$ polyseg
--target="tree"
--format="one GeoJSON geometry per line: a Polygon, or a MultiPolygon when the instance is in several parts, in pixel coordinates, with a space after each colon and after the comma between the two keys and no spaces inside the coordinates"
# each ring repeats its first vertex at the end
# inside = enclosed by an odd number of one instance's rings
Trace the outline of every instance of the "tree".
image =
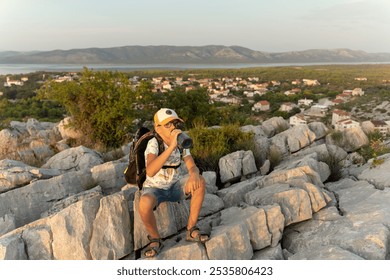
{"type": "Polygon", "coordinates": [[[200,122],[207,125],[214,125],[217,119],[216,112],[213,107],[210,103],[210,98],[205,89],[198,89],[196,90],[192,90],[187,92],[178,90],[172,91],[164,95],[165,99],[164,106],[170,108],[174,109],[178,114],[186,123],[187,128],[191,128],[196,123],[200,122]]]}
{"type": "Polygon", "coordinates": [[[134,105],[136,101],[136,94],[131,90],[131,86],[127,77],[122,73],[106,71],[94,72],[85,68],[82,73],[79,81],[57,83],[53,81],[48,81],[38,92],[39,99],[47,99],[57,101],[64,106],[68,113],[73,119],[72,125],[85,134],[86,145],[97,146],[101,144],[107,147],[117,147],[121,145],[126,138],[127,133],[132,129],[135,112],[134,105]]]}

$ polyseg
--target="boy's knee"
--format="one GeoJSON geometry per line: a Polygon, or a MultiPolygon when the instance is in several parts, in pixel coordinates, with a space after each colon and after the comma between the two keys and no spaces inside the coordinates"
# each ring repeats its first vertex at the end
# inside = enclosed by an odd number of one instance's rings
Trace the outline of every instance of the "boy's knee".
{"type": "Polygon", "coordinates": [[[149,194],[141,196],[139,203],[139,211],[144,213],[150,211],[152,211],[155,206],[156,202],[156,199],[151,195],[147,195],[149,194]]]}

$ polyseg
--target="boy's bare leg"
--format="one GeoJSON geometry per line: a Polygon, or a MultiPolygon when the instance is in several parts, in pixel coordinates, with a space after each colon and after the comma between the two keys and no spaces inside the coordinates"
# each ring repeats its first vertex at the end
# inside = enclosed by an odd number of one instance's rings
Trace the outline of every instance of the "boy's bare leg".
{"type": "Polygon", "coordinates": [[[144,195],[140,197],[139,208],[139,213],[142,221],[146,229],[146,230],[151,238],[160,238],[160,236],[158,230],[156,220],[153,210],[156,204],[156,199],[153,195],[147,194],[144,195]]]}
{"type": "MultiPolygon", "coordinates": [[[[205,184],[202,184],[201,187],[200,187],[193,192],[190,203],[190,210],[189,217],[187,225],[187,229],[191,229],[192,227],[196,226],[199,214],[200,213],[204,198],[205,194],[205,184]]],[[[195,231],[193,235],[195,235],[196,237],[195,231]]]]}

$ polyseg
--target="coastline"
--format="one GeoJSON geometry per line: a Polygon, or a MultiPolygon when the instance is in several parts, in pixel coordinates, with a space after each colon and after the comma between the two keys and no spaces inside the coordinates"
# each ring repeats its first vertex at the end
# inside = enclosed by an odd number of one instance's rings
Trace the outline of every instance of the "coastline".
{"type": "Polygon", "coordinates": [[[344,65],[372,65],[379,64],[383,65],[390,64],[390,62],[315,62],[311,63],[237,63],[215,64],[193,64],[189,63],[177,64],[179,63],[171,64],[128,64],[124,65],[114,64],[50,64],[0,64],[0,75],[7,75],[26,74],[39,71],[56,72],[76,72],[80,71],[85,67],[95,70],[124,71],[151,70],[179,70],[202,69],[233,69],[263,67],[278,67],[299,66],[344,65]]]}

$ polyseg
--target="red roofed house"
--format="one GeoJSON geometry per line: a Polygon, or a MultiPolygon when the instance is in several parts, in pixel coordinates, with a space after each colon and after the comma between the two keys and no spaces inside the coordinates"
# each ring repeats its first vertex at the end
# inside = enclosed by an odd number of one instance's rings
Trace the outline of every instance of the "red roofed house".
{"type": "Polygon", "coordinates": [[[270,103],[268,102],[269,101],[263,100],[258,102],[252,107],[252,111],[257,111],[255,112],[262,111],[268,111],[270,108],[270,103]]]}
{"type": "Polygon", "coordinates": [[[342,120],[351,119],[350,114],[347,112],[342,110],[336,109],[335,109],[332,114],[332,125],[334,125],[338,122],[342,120]]]}

